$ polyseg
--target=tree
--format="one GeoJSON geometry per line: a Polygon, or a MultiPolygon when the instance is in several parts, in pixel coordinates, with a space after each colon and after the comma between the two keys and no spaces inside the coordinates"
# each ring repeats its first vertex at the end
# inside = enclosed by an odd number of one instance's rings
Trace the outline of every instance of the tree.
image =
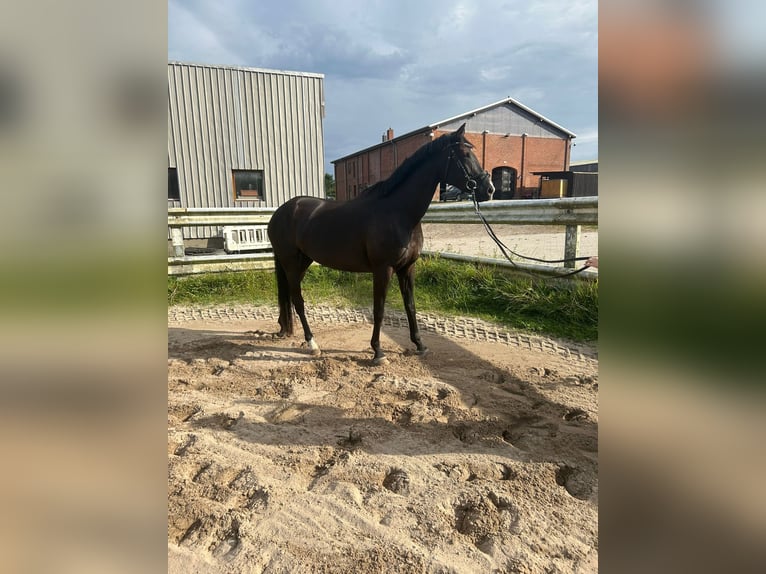
{"type": "Polygon", "coordinates": [[[327,199],[336,199],[336,189],[335,180],[333,175],[325,172],[324,181],[324,185],[325,195],[327,199]]]}

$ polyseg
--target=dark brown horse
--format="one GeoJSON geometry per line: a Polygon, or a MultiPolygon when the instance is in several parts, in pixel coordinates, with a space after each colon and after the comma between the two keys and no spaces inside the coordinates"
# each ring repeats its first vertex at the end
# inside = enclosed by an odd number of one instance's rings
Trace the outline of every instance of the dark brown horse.
{"type": "Polygon", "coordinates": [[[320,353],[306,318],[300,282],[313,261],[328,267],[351,272],[369,272],[373,273],[374,323],[371,345],[374,351],[374,363],[379,365],[385,358],[380,346],[380,333],[387,290],[393,272],[397,275],[409,324],[411,339],[420,354],[428,351],[419,336],[413,294],[413,277],[414,265],[422,249],[423,239],[420,221],[428,208],[438,183],[443,182],[475,194],[477,202],[491,199],[494,188],[488,175],[482,168],[471,150],[473,146],[464,138],[465,124],[457,130],[424,145],[396,169],[389,179],[382,181],[367,189],[358,197],[348,201],[329,201],[312,197],[295,197],[276,210],[269,223],[268,232],[274,253],[278,291],[280,336],[293,335],[293,305],[300,319],[308,346],[316,356],[320,353]]]}

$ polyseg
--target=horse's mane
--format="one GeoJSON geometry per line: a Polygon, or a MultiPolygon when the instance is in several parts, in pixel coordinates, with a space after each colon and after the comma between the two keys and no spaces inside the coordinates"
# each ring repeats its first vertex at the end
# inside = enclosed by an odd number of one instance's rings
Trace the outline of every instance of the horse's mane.
{"type": "Polygon", "coordinates": [[[442,136],[422,146],[412,155],[405,160],[391,175],[388,179],[382,180],[365,189],[357,196],[358,198],[375,196],[380,197],[385,197],[389,195],[399,187],[403,181],[407,179],[420,165],[424,161],[433,155],[442,151],[454,143],[455,133],[450,133],[442,136]]]}

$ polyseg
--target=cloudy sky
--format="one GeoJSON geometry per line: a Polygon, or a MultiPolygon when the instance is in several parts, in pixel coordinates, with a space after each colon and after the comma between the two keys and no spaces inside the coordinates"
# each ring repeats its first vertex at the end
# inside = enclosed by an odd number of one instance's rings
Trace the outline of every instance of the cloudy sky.
{"type": "Polygon", "coordinates": [[[388,127],[399,135],[437,121],[475,109],[510,96],[576,134],[571,161],[598,158],[597,39],[597,0],[214,0],[169,0],[168,59],[195,63],[232,65],[320,73],[325,75],[326,116],[324,122],[326,172],[333,173],[330,161],[377,143],[388,127]]]}

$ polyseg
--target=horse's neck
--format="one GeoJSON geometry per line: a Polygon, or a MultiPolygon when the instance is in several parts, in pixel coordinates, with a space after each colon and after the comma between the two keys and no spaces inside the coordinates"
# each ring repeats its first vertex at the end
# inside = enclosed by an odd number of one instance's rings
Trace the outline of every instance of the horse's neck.
{"type": "Polygon", "coordinates": [[[441,175],[439,170],[440,164],[439,157],[433,157],[425,165],[411,174],[400,187],[406,187],[407,191],[403,190],[390,196],[393,208],[395,204],[413,227],[423,218],[431,202],[441,175]]]}

